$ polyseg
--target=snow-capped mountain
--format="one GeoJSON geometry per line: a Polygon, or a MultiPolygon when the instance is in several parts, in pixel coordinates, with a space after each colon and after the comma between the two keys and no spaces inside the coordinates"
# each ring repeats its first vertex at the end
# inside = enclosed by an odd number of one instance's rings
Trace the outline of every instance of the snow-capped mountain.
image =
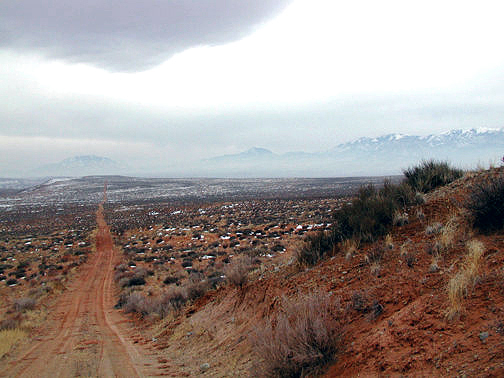
{"type": "Polygon", "coordinates": [[[421,136],[398,134],[388,134],[374,138],[366,137],[338,145],[330,150],[316,153],[296,152],[277,154],[265,149],[254,148],[239,154],[222,156],[206,160],[200,168],[209,174],[224,177],[233,176],[250,177],[307,176],[311,177],[401,174],[401,170],[418,163],[421,159],[432,159],[447,160],[453,165],[464,168],[473,168],[479,164],[497,163],[504,154],[504,129],[471,129],[469,130],[453,130],[440,134],[421,136]]]}
{"type": "Polygon", "coordinates": [[[375,164],[383,163],[390,166],[395,167],[399,164],[405,165],[415,164],[418,160],[431,158],[447,160],[456,165],[465,166],[474,166],[479,163],[486,164],[491,160],[496,161],[504,152],[504,129],[471,129],[469,130],[453,130],[440,134],[434,134],[426,136],[414,136],[399,134],[391,134],[373,138],[363,138],[337,146],[328,152],[330,156],[342,158],[362,158],[373,159],[375,164]]]}

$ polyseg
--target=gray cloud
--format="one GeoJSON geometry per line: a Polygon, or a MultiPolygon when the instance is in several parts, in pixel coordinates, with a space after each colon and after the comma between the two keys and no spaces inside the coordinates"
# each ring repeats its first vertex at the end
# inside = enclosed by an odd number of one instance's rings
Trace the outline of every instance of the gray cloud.
{"type": "Polygon", "coordinates": [[[87,1],[79,0],[5,0],[0,2],[0,47],[19,50],[36,51],[50,57],[59,58],[74,62],[83,62],[118,71],[137,71],[146,69],[160,63],[176,53],[191,47],[201,45],[213,45],[233,41],[250,33],[256,26],[272,17],[288,4],[290,0],[149,0],[91,0],[87,1]]]}

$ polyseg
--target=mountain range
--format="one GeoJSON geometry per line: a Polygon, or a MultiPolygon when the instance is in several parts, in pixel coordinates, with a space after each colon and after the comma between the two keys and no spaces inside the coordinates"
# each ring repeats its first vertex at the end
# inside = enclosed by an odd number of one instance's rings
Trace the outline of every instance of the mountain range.
{"type": "Polygon", "coordinates": [[[105,157],[90,155],[72,157],[58,163],[41,166],[30,172],[27,176],[38,177],[102,175],[124,174],[145,176],[147,174],[163,177],[330,177],[392,175],[401,174],[401,170],[418,163],[421,159],[432,159],[447,160],[452,164],[461,168],[473,168],[479,165],[497,164],[504,153],[504,129],[483,129],[453,130],[440,134],[421,136],[398,134],[389,134],[374,138],[365,137],[337,145],[329,150],[311,153],[302,151],[279,154],[264,148],[254,147],[244,152],[213,157],[188,165],[168,168],[163,172],[151,172],[146,166],[144,173],[132,172],[126,165],[105,157]]]}
{"type": "Polygon", "coordinates": [[[418,163],[421,159],[431,159],[448,160],[451,164],[464,168],[473,168],[477,165],[496,164],[504,154],[504,129],[482,129],[454,130],[440,134],[433,134],[426,136],[418,136],[399,134],[389,134],[374,138],[365,137],[346,143],[340,144],[329,150],[314,153],[300,152],[289,152],[282,154],[276,154],[269,150],[256,147],[242,153],[215,157],[202,162],[204,170],[214,175],[224,172],[224,176],[264,177],[269,176],[304,176],[313,177],[338,176],[383,175],[401,174],[401,170],[418,163]]]}
{"type": "Polygon", "coordinates": [[[45,176],[49,177],[58,176],[67,176],[74,177],[92,175],[107,175],[123,173],[127,172],[127,167],[109,158],[92,155],[84,155],[67,158],[57,163],[49,164],[41,166],[30,172],[32,176],[45,176]]]}

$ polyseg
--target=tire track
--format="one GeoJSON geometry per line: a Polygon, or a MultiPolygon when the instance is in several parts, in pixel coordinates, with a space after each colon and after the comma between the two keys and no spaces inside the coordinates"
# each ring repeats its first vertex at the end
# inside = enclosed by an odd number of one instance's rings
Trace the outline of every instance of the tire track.
{"type": "Polygon", "coordinates": [[[166,373],[158,369],[159,364],[153,351],[148,353],[143,347],[130,341],[127,329],[121,324],[124,319],[122,315],[113,310],[114,298],[113,269],[119,258],[109,228],[104,219],[103,202],[96,212],[97,225],[96,240],[96,250],[90,257],[90,261],[83,266],[70,285],[53,306],[44,328],[38,337],[33,338],[28,345],[16,352],[0,371],[1,377],[63,377],[80,376],[119,377],[135,377],[165,375],[166,373]]]}

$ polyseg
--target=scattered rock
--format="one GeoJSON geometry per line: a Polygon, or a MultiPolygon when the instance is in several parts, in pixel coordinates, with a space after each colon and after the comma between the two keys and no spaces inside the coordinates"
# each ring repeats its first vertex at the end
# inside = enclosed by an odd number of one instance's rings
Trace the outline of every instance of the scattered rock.
{"type": "Polygon", "coordinates": [[[201,372],[206,372],[209,368],[210,370],[210,364],[208,363],[204,363],[200,365],[200,368],[201,372]]]}
{"type": "Polygon", "coordinates": [[[479,335],[480,340],[484,343],[485,343],[487,338],[488,338],[489,334],[488,332],[481,332],[479,335]]]}

